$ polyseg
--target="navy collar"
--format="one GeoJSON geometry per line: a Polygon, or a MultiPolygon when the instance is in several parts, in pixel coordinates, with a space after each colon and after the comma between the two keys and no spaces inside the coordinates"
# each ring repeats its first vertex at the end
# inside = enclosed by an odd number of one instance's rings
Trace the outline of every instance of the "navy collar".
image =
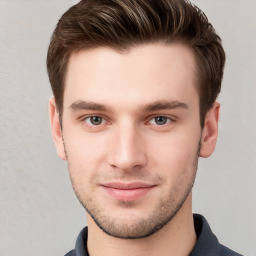
{"type": "MultiPolygon", "coordinates": [[[[220,244],[218,240],[211,230],[210,226],[206,220],[203,216],[198,214],[193,214],[195,230],[197,235],[197,242],[192,252],[188,256],[242,256],[242,255],[232,251],[226,247],[220,244]]],[[[87,243],[88,229],[86,226],[80,233],[77,239],[75,249],[71,251],[64,256],[89,256],[87,249],[87,243]]]]}

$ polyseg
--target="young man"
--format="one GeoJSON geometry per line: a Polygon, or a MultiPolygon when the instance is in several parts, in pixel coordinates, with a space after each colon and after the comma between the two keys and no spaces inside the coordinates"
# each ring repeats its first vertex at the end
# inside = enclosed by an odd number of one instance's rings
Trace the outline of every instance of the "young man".
{"type": "Polygon", "coordinates": [[[62,16],[53,34],[49,48],[47,60],[48,72],[54,96],[50,101],[50,117],[53,137],[60,159],[67,160],[72,184],[77,197],[87,212],[88,228],[83,229],[77,240],[76,248],[66,255],[89,256],[157,255],[240,255],[219,244],[203,216],[192,214],[192,190],[197,170],[198,157],[208,157],[213,153],[218,133],[219,104],[215,101],[220,90],[225,60],[225,54],[218,36],[204,14],[197,8],[187,1],[179,0],[83,0],[71,8],[62,16]]]}

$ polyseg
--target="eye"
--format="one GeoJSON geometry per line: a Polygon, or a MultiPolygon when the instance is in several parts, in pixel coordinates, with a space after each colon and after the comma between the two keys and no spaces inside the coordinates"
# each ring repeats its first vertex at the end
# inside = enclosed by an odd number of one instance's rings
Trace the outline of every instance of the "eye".
{"type": "Polygon", "coordinates": [[[87,117],[85,120],[86,123],[92,126],[98,126],[104,123],[105,123],[105,121],[102,117],[98,116],[89,116],[91,117],[87,117]]]}
{"type": "Polygon", "coordinates": [[[155,117],[149,121],[150,124],[157,125],[164,125],[171,122],[171,119],[167,117],[163,116],[157,116],[155,117]]]}

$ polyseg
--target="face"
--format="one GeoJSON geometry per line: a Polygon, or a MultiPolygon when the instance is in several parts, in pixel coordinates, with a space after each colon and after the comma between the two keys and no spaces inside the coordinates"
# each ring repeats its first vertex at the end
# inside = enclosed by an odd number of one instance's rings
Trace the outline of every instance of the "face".
{"type": "Polygon", "coordinates": [[[64,103],[61,132],[54,103],[51,104],[52,127],[59,156],[63,159],[67,159],[73,188],[79,200],[98,226],[107,233],[113,236],[121,238],[138,238],[147,236],[152,234],[169,222],[172,218],[184,205],[193,185],[197,168],[198,154],[203,154],[198,146],[202,143],[205,151],[205,139],[201,140],[202,136],[210,138],[210,128],[205,133],[200,126],[199,96],[196,86],[195,61],[192,51],[188,48],[179,44],[168,45],[156,44],[137,46],[124,54],[108,48],[100,48],[81,51],[71,56],[69,63],[64,96],[64,103]]]}

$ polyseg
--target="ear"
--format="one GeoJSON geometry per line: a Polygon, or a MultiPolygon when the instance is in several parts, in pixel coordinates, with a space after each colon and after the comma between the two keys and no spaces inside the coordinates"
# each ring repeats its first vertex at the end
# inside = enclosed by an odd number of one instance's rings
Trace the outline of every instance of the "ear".
{"type": "Polygon", "coordinates": [[[204,127],[203,127],[201,140],[200,157],[204,157],[206,158],[210,156],[214,151],[217,140],[218,134],[218,126],[219,116],[220,104],[217,102],[215,102],[211,109],[207,112],[205,119],[204,127]]]}
{"type": "Polygon", "coordinates": [[[66,156],[65,151],[64,144],[62,136],[62,131],[60,123],[59,116],[56,106],[56,103],[54,97],[52,97],[49,101],[49,115],[51,128],[52,134],[53,139],[57,150],[57,154],[62,160],[66,160],[66,156]]]}

